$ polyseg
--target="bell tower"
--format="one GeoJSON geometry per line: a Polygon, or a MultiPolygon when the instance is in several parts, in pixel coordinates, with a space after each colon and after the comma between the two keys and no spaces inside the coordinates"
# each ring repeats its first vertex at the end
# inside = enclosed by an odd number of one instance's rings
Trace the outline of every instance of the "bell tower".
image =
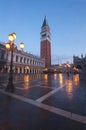
{"type": "Polygon", "coordinates": [[[45,59],[45,67],[47,68],[51,66],[51,41],[50,37],[51,33],[50,35],[50,29],[46,19],[46,15],[45,17],[41,28],[41,34],[40,32],[41,37],[40,46],[40,57],[45,59]]]}

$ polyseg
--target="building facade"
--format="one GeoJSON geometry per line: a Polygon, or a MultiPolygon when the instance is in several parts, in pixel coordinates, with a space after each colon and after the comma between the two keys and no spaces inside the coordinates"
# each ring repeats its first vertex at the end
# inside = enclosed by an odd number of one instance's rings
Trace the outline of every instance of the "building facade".
{"type": "Polygon", "coordinates": [[[75,56],[73,56],[73,62],[74,66],[75,66],[83,71],[85,71],[86,73],[86,54],[84,57],[81,53],[81,57],[75,56]]]}
{"type": "Polygon", "coordinates": [[[5,46],[3,42],[0,42],[0,72],[3,72],[4,70],[4,66],[6,66],[6,50],[5,46]]]}
{"type": "Polygon", "coordinates": [[[50,35],[51,37],[49,25],[48,26],[46,18],[45,16],[41,29],[41,34],[40,32],[41,37],[40,46],[40,57],[45,59],[45,67],[48,68],[51,66],[51,40],[50,35]]]}
{"type": "MultiPolygon", "coordinates": [[[[19,50],[16,48],[18,47],[14,48],[13,57],[13,69],[14,73],[18,73],[31,74],[42,73],[42,72],[45,67],[45,60],[40,58],[40,57],[34,55],[23,51],[24,50],[19,50]]],[[[4,54],[5,61],[4,65],[1,67],[1,71],[4,72],[9,73],[10,71],[11,54],[11,51],[7,51],[4,44],[0,45],[4,47],[4,52],[5,56],[4,54]]],[[[2,51],[3,53],[3,48],[0,47],[0,48],[2,51]]],[[[0,60],[2,60],[1,58],[0,60]]],[[[0,63],[1,65],[1,61],[0,63]]]]}

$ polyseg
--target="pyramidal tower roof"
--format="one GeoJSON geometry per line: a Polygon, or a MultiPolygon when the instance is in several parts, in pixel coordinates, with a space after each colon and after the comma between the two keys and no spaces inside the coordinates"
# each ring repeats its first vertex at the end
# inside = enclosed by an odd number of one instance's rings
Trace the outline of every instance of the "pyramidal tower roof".
{"type": "Polygon", "coordinates": [[[47,26],[48,26],[47,19],[46,21],[46,17],[45,15],[44,20],[42,26],[42,27],[47,26]]]}

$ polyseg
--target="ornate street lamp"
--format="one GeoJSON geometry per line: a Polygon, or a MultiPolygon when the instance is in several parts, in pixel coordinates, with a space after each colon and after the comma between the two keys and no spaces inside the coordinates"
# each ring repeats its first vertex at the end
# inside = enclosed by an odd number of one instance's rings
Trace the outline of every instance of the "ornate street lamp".
{"type": "MultiPolygon", "coordinates": [[[[11,51],[11,59],[10,68],[9,79],[6,89],[6,91],[11,92],[15,91],[14,90],[13,79],[13,52],[15,47],[14,42],[16,38],[16,34],[14,33],[8,35],[8,40],[9,40],[7,44],[6,42],[6,46],[7,50],[11,51]]],[[[24,45],[24,44],[22,41],[20,44],[20,47],[23,51],[24,45]]]]}
{"type": "Polygon", "coordinates": [[[14,91],[13,78],[13,54],[14,46],[14,42],[16,38],[16,34],[14,33],[10,34],[9,33],[8,38],[9,42],[7,44],[6,42],[6,47],[10,52],[11,50],[11,57],[10,68],[9,79],[6,89],[6,91],[13,92],[14,91]]]}

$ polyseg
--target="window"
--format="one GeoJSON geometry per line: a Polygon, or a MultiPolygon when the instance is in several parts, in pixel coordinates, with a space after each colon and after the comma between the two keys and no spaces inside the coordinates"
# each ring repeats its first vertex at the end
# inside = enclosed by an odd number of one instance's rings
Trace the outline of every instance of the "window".
{"type": "Polygon", "coordinates": [[[20,57],[20,63],[22,63],[22,57],[20,57]]]}
{"type": "Polygon", "coordinates": [[[16,56],[16,62],[18,62],[18,56],[16,56]]]}
{"type": "Polygon", "coordinates": [[[26,58],[24,58],[24,64],[26,62],[26,58]]]}

